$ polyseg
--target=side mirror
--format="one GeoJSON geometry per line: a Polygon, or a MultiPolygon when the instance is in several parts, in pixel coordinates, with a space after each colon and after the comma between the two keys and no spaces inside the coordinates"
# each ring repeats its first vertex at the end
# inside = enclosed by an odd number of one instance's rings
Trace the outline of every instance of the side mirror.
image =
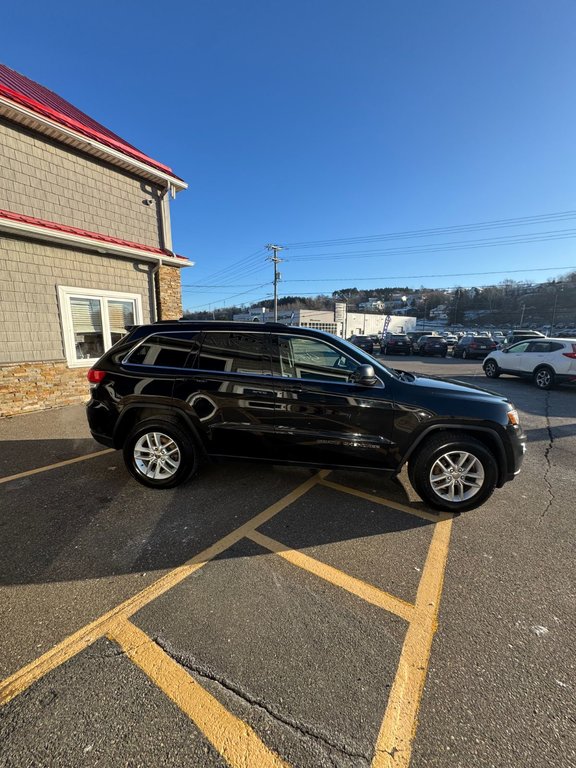
{"type": "Polygon", "coordinates": [[[373,366],[368,364],[361,364],[352,375],[352,382],[359,385],[366,386],[374,386],[377,382],[377,378],[373,366]]]}

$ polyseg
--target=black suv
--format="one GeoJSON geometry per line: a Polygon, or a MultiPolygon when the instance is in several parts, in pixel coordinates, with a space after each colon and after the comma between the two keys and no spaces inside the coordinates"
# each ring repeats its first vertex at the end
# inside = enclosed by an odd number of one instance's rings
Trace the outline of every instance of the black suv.
{"type": "Polygon", "coordinates": [[[102,444],[123,450],[126,467],[139,482],[158,489],[176,486],[194,474],[202,458],[249,460],[320,467],[380,470],[395,476],[407,462],[410,481],[423,499],[433,507],[454,511],[475,508],[519,472],[526,443],[513,405],[505,398],[466,384],[408,373],[385,366],[351,343],[320,331],[271,323],[255,327],[249,323],[164,321],[134,328],[108,351],[88,373],[92,388],[87,414],[93,436],[102,444]]]}

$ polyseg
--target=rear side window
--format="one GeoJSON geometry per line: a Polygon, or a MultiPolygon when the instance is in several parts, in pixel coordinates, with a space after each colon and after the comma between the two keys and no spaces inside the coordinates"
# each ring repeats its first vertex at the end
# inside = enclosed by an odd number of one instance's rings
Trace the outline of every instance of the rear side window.
{"type": "Polygon", "coordinates": [[[205,370],[271,376],[271,366],[268,345],[268,334],[262,333],[246,333],[230,331],[222,332],[206,332],[194,368],[205,370]]]}
{"type": "Polygon", "coordinates": [[[135,347],[124,362],[131,364],[155,366],[169,368],[186,368],[192,366],[199,350],[199,334],[159,334],[149,337],[142,343],[135,347]]]}

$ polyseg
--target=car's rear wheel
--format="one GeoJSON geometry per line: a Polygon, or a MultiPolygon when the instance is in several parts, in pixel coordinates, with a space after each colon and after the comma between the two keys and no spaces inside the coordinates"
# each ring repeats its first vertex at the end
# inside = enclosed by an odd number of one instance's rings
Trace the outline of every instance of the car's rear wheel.
{"type": "Polygon", "coordinates": [[[533,378],[535,384],[539,389],[546,390],[552,389],[555,384],[555,372],[549,366],[541,366],[534,371],[533,378]]]}
{"type": "Polygon", "coordinates": [[[500,370],[495,360],[489,358],[484,364],[484,371],[486,376],[492,378],[496,378],[500,376],[500,370]]]}
{"type": "Polygon", "coordinates": [[[429,438],[420,448],[409,464],[409,475],[411,483],[423,500],[433,508],[454,512],[473,509],[484,503],[492,494],[496,486],[498,473],[495,457],[482,442],[471,436],[454,433],[443,433],[429,438]]]}
{"type": "Polygon", "coordinates": [[[128,470],[137,481],[151,488],[172,488],[182,483],[198,470],[198,452],[193,438],[178,424],[168,420],[152,419],[136,425],[127,438],[123,448],[124,461],[128,470]]]}

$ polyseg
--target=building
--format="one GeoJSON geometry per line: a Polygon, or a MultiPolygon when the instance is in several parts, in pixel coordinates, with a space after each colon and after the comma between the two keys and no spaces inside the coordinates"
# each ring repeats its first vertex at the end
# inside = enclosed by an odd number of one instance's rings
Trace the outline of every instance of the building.
{"type": "Polygon", "coordinates": [[[368,301],[359,303],[357,307],[361,310],[365,310],[375,312],[383,312],[386,303],[376,297],[369,297],[368,301]]]}
{"type": "MultiPolygon", "coordinates": [[[[312,328],[328,332],[348,339],[352,335],[381,335],[385,329],[391,333],[406,333],[414,329],[416,324],[416,318],[392,315],[378,315],[367,313],[348,313],[344,316],[344,320],[336,320],[336,311],[296,309],[278,312],[278,322],[290,325],[312,328]]],[[[272,312],[263,307],[256,309],[251,309],[244,313],[234,315],[232,320],[242,322],[272,322],[274,318],[272,312]]]]}
{"type": "Polygon", "coordinates": [[[56,94],[4,65],[0,69],[0,416],[82,401],[87,395],[86,372],[93,362],[123,334],[127,325],[182,316],[180,270],[192,263],[173,252],[168,200],[188,186],[167,167],[137,149],[56,94]]]}

